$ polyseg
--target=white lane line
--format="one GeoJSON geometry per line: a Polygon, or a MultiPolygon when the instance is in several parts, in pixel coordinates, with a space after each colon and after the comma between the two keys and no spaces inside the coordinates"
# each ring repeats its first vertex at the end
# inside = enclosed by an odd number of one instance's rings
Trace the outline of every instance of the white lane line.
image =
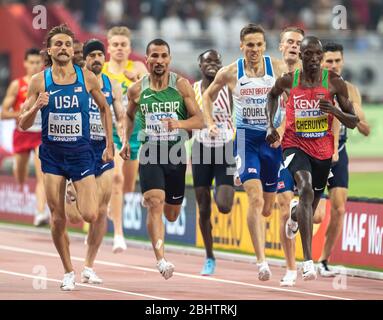
{"type": "MultiPolygon", "coordinates": [[[[141,294],[133,292],[126,291],[109,288],[105,287],[101,287],[93,285],[89,285],[76,282],[76,286],[86,287],[88,288],[95,289],[103,291],[107,291],[116,293],[120,293],[130,295],[152,299],[159,300],[170,300],[165,298],[149,295],[141,294]]],[[[16,276],[42,280],[54,282],[59,283],[61,283],[61,280],[44,277],[31,275],[23,273],[19,273],[6,270],[0,269],[0,273],[16,276]]]]}
{"type": "MultiPolygon", "coordinates": [[[[277,291],[290,293],[294,293],[311,296],[341,300],[353,300],[353,299],[342,297],[336,296],[296,290],[283,288],[260,285],[249,283],[231,280],[222,279],[218,278],[213,278],[200,276],[184,273],[175,272],[174,274],[183,277],[196,279],[204,281],[210,281],[228,284],[232,284],[237,285],[277,291]]],[[[119,267],[142,271],[158,273],[158,270],[149,268],[130,265],[100,260],[96,260],[95,263],[102,265],[108,266],[119,267]]],[[[47,256],[52,257],[58,258],[59,255],[43,251],[39,251],[21,248],[10,246],[0,245],[0,249],[5,250],[16,252],[27,253],[37,255],[47,256]]],[[[84,258],[82,258],[71,256],[72,260],[79,261],[84,261],[84,258]]]]}

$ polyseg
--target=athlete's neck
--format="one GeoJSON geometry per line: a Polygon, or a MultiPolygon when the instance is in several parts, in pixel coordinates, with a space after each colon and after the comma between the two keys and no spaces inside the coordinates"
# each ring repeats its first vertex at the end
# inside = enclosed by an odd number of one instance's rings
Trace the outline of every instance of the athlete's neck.
{"type": "Polygon", "coordinates": [[[286,67],[287,65],[288,72],[292,72],[296,70],[297,69],[302,69],[302,66],[300,61],[298,61],[294,63],[290,63],[286,61],[285,60],[286,67]]]}
{"type": "Polygon", "coordinates": [[[72,80],[73,76],[75,76],[76,72],[73,65],[71,61],[65,65],[59,65],[55,63],[53,63],[52,68],[52,76],[61,82],[65,82],[60,84],[65,84],[66,80],[72,80]]]}
{"type": "Polygon", "coordinates": [[[321,73],[322,69],[320,68],[316,69],[318,70],[313,71],[311,70],[307,70],[303,69],[302,73],[301,71],[301,76],[304,81],[309,84],[315,85],[319,83],[320,83],[321,77],[321,73]]]}
{"type": "Polygon", "coordinates": [[[214,78],[204,77],[203,76],[201,84],[201,88],[202,94],[205,90],[205,89],[209,87],[209,85],[213,82],[214,78]]]}
{"type": "Polygon", "coordinates": [[[263,55],[260,60],[257,62],[251,63],[253,62],[248,61],[246,58],[244,59],[245,67],[246,74],[250,77],[260,77],[264,76],[265,72],[264,70],[263,55]]]}
{"type": "Polygon", "coordinates": [[[24,81],[28,84],[29,84],[31,79],[32,75],[25,75],[23,78],[24,81]]]}
{"type": "Polygon", "coordinates": [[[150,79],[150,85],[151,89],[156,90],[154,91],[159,91],[163,90],[167,88],[169,83],[169,72],[166,72],[162,75],[157,75],[153,73],[149,75],[150,79]]]}
{"type": "Polygon", "coordinates": [[[128,60],[124,60],[118,61],[111,59],[108,64],[108,71],[113,74],[118,74],[123,73],[128,62],[128,60]]]}

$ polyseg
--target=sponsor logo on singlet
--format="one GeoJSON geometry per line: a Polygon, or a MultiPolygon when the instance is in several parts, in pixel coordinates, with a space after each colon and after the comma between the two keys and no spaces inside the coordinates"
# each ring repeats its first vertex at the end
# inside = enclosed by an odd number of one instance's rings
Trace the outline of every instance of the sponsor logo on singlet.
{"type": "Polygon", "coordinates": [[[307,99],[301,99],[306,95],[302,94],[303,95],[293,95],[293,102],[295,114],[295,129],[297,135],[306,138],[318,138],[326,136],[328,129],[328,115],[322,112],[319,108],[319,99],[323,98],[323,94],[318,94],[316,99],[309,100],[307,99]]]}

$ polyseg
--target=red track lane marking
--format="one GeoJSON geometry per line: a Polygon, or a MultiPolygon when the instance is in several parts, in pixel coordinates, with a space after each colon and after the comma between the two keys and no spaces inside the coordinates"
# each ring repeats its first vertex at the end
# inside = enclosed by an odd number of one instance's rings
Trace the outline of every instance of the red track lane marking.
{"type": "MultiPolygon", "coordinates": [[[[204,281],[210,281],[228,284],[251,287],[290,293],[294,293],[311,296],[321,297],[339,300],[354,300],[352,299],[338,296],[328,295],[311,292],[288,289],[276,287],[266,286],[237,281],[217,278],[211,278],[189,274],[176,272],[173,274],[183,277],[196,279],[204,281]]],[[[49,256],[50,257],[59,258],[58,254],[51,253],[49,252],[32,250],[9,246],[0,245],[0,250],[4,250],[16,252],[27,253],[35,255],[49,256]]],[[[130,265],[100,260],[96,260],[95,263],[97,264],[109,266],[126,268],[136,270],[158,273],[158,270],[149,268],[130,265]]],[[[72,256],[72,260],[79,261],[83,262],[86,259],[72,256]]]]}

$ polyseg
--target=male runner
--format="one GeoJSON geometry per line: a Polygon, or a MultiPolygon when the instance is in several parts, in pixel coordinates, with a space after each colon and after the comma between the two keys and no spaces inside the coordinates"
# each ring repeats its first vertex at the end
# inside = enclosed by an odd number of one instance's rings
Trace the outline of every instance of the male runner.
{"type": "Polygon", "coordinates": [[[75,38],[73,46],[74,50],[74,55],[72,60],[73,64],[77,64],[78,65],[82,68],[85,66],[85,63],[83,55],[83,43],[76,39],[75,38]]]}
{"type": "MultiPolygon", "coordinates": [[[[285,230],[287,219],[289,218],[290,204],[294,204],[296,200],[294,200],[294,180],[287,168],[282,164],[280,172],[280,176],[278,182],[277,200],[280,211],[280,239],[286,260],[286,272],[280,283],[281,286],[294,286],[297,278],[297,272],[295,260],[295,239],[291,239],[286,236],[286,230],[285,230]]],[[[279,50],[281,51],[283,61],[287,67],[289,73],[297,69],[301,69],[301,62],[299,58],[300,45],[304,36],[304,32],[302,29],[295,27],[287,27],[281,32],[279,50]]],[[[314,213],[313,222],[315,224],[320,223],[323,218],[323,211],[314,213]]],[[[282,137],[284,132],[286,121],[284,114],[281,126],[277,130],[280,136],[282,137]]],[[[334,136],[337,131],[334,125],[340,121],[335,121],[333,122],[334,136]]],[[[284,105],[287,101],[287,96],[283,96],[284,105]]],[[[337,145],[334,139],[334,145],[337,145]]]]}
{"type": "Polygon", "coordinates": [[[359,119],[355,116],[352,104],[348,99],[347,87],[344,81],[336,74],[320,67],[323,56],[322,45],[318,38],[312,36],[303,38],[301,45],[300,57],[302,61],[302,70],[297,69],[293,72],[288,73],[278,79],[268,95],[267,110],[268,126],[266,139],[269,145],[279,141],[279,135],[273,123],[278,106],[278,100],[280,95],[285,92],[289,97],[286,106],[286,127],[282,142],[285,162],[294,178],[298,191],[300,201],[287,223],[290,233],[296,233],[299,228],[301,234],[304,257],[303,268],[303,280],[311,280],[316,278],[316,273],[312,259],[312,223],[313,215],[326,184],[330,169],[332,156],[334,152],[333,134],[331,129],[332,121],[335,115],[347,127],[355,127],[359,119]],[[333,100],[336,95],[341,110],[334,106],[333,100]]]}
{"type": "Polygon", "coordinates": [[[234,195],[232,167],[234,163],[233,152],[233,142],[234,130],[231,116],[232,110],[232,100],[231,93],[226,85],[219,93],[213,105],[213,110],[207,108],[203,108],[202,100],[202,96],[207,87],[211,84],[222,65],[221,55],[216,50],[210,49],[200,54],[198,58],[202,79],[194,83],[194,89],[197,101],[206,118],[217,125],[218,131],[218,135],[214,137],[210,136],[206,127],[202,130],[195,131],[195,140],[192,147],[192,165],[193,179],[196,197],[199,209],[199,224],[205,246],[206,254],[206,258],[205,263],[201,272],[202,275],[214,275],[216,263],[213,251],[213,246],[211,216],[211,187],[214,178],[215,180],[215,187],[214,198],[219,211],[225,214],[230,212],[232,207],[234,195]]]}
{"type": "MultiPolygon", "coordinates": [[[[282,158],[281,148],[272,148],[265,142],[267,121],[265,111],[267,96],[276,79],[282,72],[281,64],[264,55],[266,46],[264,29],[260,25],[248,24],[240,31],[240,48],[244,57],[229,65],[219,70],[213,82],[206,90],[203,96],[203,105],[207,108],[212,108],[212,104],[218,96],[219,92],[226,84],[232,93],[236,115],[236,125],[237,129],[235,143],[237,159],[237,167],[240,179],[248,196],[249,206],[247,220],[250,233],[258,263],[258,278],[263,281],[270,280],[271,272],[265,257],[264,247],[265,241],[265,221],[263,216],[269,216],[275,201],[277,187],[278,175],[282,158]]],[[[209,131],[212,136],[217,135],[217,125],[207,118],[209,131]]],[[[278,126],[280,122],[280,112],[274,125],[278,126]]]]}
{"type": "Polygon", "coordinates": [[[148,208],[147,227],[157,261],[157,268],[166,280],[172,276],[175,266],[164,258],[164,224],[162,219],[164,211],[167,220],[173,222],[178,218],[183,200],[185,187],[186,151],[183,144],[188,135],[184,130],[202,129],[204,124],[202,114],[195,99],[194,91],[188,81],[174,73],[169,71],[169,65],[171,60],[169,44],[161,39],[154,39],[147,45],[146,56],[149,73],[129,88],[128,92],[129,102],[127,114],[127,130],[124,137],[124,144],[120,154],[124,160],[128,159],[130,154],[129,140],[132,134],[136,111],[140,126],[143,130],[143,145],[140,152],[139,176],[144,205],[148,208]]]}
{"type": "MultiPolygon", "coordinates": [[[[346,148],[347,134],[347,129],[342,124],[339,138],[338,153],[338,161],[333,165],[331,169],[333,176],[329,178],[327,187],[329,192],[329,197],[331,205],[331,212],[330,221],[326,231],[325,242],[321,256],[319,259],[318,271],[320,275],[326,277],[336,275],[329,267],[327,263],[334,245],[342,230],[348,189],[348,182],[349,178],[348,171],[348,157],[346,148]]],[[[341,44],[333,43],[327,43],[324,47],[324,58],[321,66],[330,70],[341,76],[344,64],[343,47],[341,44]]],[[[365,117],[362,107],[362,102],[360,92],[356,86],[347,81],[346,82],[349,98],[353,105],[356,114],[360,120],[357,126],[358,131],[365,136],[370,135],[370,127],[365,117]]],[[[326,201],[321,201],[318,206],[318,210],[324,207],[326,201]]]]}
{"type": "MultiPolygon", "coordinates": [[[[69,239],[66,229],[66,219],[64,207],[66,180],[72,179],[77,195],[77,205],[80,213],[85,221],[91,223],[97,220],[98,214],[97,183],[94,176],[95,172],[95,156],[90,143],[89,114],[89,94],[91,94],[100,109],[102,123],[106,137],[106,146],[102,157],[105,163],[113,160],[112,126],[111,112],[95,75],[88,70],[83,70],[78,66],[72,63],[74,34],[65,24],[53,28],[48,32],[46,40],[48,56],[51,60],[51,66],[32,77],[27,96],[25,111],[20,118],[20,127],[25,130],[33,125],[37,113],[41,109],[42,125],[42,143],[40,147],[40,156],[48,205],[51,211],[52,221],[51,226],[52,238],[62,261],[65,272],[61,287],[64,291],[73,290],[75,286],[75,277],[69,251],[69,239]]],[[[91,241],[97,239],[89,239],[88,243],[92,245],[91,241]]]]}
{"type": "MultiPolygon", "coordinates": [[[[123,233],[122,218],[123,200],[125,200],[126,206],[132,207],[132,194],[135,190],[138,168],[138,162],[137,157],[140,144],[138,140],[138,132],[140,129],[136,122],[130,142],[131,154],[129,161],[123,162],[116,152],[113,185],[110,209],[110,216],[113,222],[114,228],[114,237],[113,252],[116,253],[126,250],[126,245],[123,233]]],[[[130,30],[126,27],[122,26],[117,26],[110,29],[107,34],[108,42],[108,52],[110,55],[110,61],[105,63],[102,72],[122,85],[123,107],[126,108],[128,103],[127,98],[127,91],[129,86],[148,72],[143,62],[129,60],[129,56],[131,52],[130,30]]],[[[122,147],[122,127],[118,128],[114,126],[113,131],[113,135],[114,143],[119,151],[122,147]]]]}
{"type": "MultiPolygon", "coordinates": [[[[34,158],[36,182],[35,192],[36,198],[36,209],[33,223],[36,226],[40,226],[49,222],[49,213],[46,207],[46,200],[40,160],[38,156],[38,148],[41,143],[41,119],[38,119],[32,127],[25,131],[20,128],[17,124],[13,135],[13,145],[14,159],[13,174],[18,184],[22,187],[25,183],[28,176],[29,166],[29,159],[31,151],[34,151],[34,158]]],[[[3,102],[3,106],[1,116],[2,119],[13,119],[17,120],[21,112],[22,106],[25,101],[29,84],[32,76],[42,70],[42,58],[39,50],[35,48],[26,50],[24,60],[24,67],[26,71],[26,75],[11,82],[3,102]]]]}
{"type": "MultiPolygon", "coordinates": [[[[99,109],[92,97],[89,97],[90,129],[90,140],[96,159],[95,175],[96,179],[99,205],[99,214],[97,220],[90,224],[87,240],[88,248],[85,261],[85,266],[81,276],[82,282],[98,284],[102,282],[93,269],[94,261],[106,230],[106,221],[108,205],[111,196],[114,161],[104,163],[102,159],[102,153],[106,146],[106,141],[104,129],[103,130],[99,109]]],[[[103,65],[105,61],[105,49],[103,43],[97,39],[91,39],[84,44],[83,52],[87,69],[91,71],[96,75],[102,91],[109,105],[114,108],[114,113],[120,122],[123,118],[122,114],[124,113],[122,106],[121,88],[119,84],[115,82],[112,83],[108,77],[101,73],[103,65]]],[[[66,201],[66,212],[70,219],[74,217],[81,221],[81,216],[78,210],[76,201],[74,197],[74,201],[66,201]]]]}
{"type": "MultiPolygon", "coordinates": [[[[291,200],[294,198],[294,181],[289,171],[282,164],[278,181],[277,197],[280,213],[280,239],[285,256],[286,262],[286,273],[280,282],[280,286],[294,286],[297,276],[297,271],[295,261],[295,240],[287,239],[285,229],[286,222],[289,216],[289,208],[291,200]]],[[[282,54],[282,59],[287,68],[288,72],[293,72],[296,68],[301,69],[301,63],[299,57],[300,46],[303,38],[304,38],[304,32],[302,29],[295,27],[288,27],[281,31],[279,49],[282,54]]],[[[284,132],[286,121],[285,116],[281,125],[277,130],[282,138],[284,132]]],[[[287,101],[287,97],[283,96],[283,107],[287,101]]]]}

